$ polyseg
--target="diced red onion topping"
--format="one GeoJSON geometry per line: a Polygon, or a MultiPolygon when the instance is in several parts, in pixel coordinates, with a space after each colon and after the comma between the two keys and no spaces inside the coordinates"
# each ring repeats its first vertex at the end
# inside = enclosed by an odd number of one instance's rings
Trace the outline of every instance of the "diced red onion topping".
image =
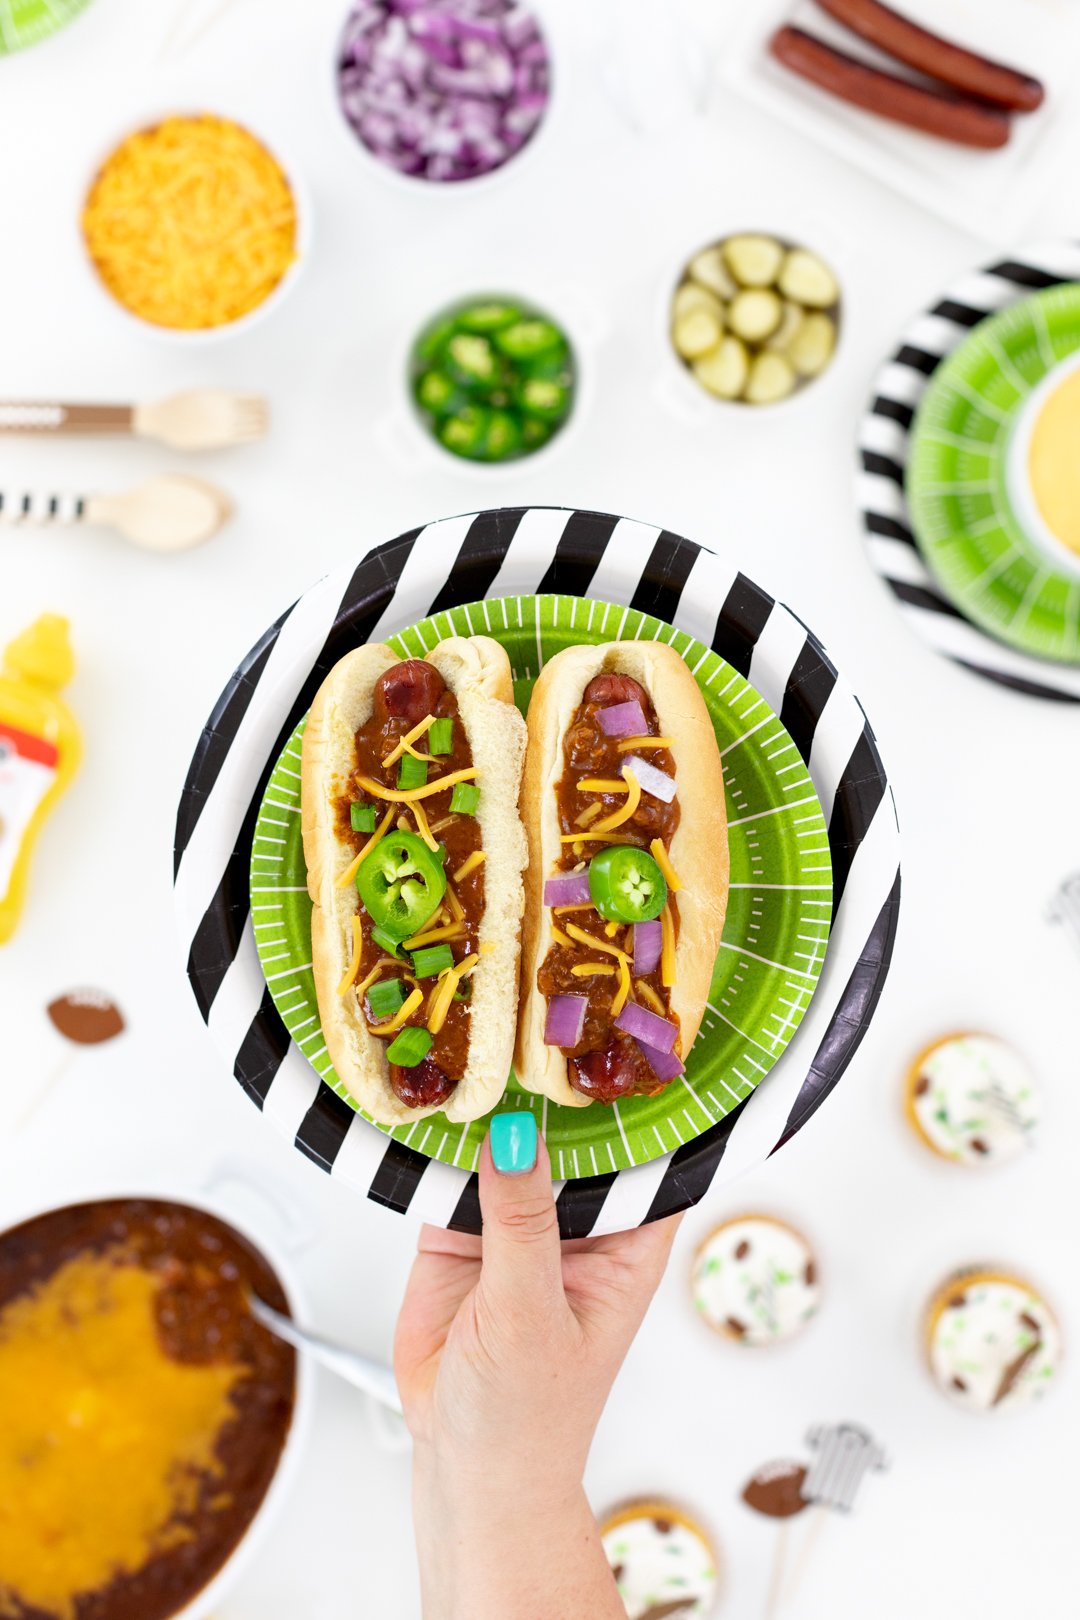
{"type": "Polygon", "coordinates": [[[566,995],[555,995],[549,1001],[545,1023],[544,1044],[566,1048],[571,1048],[579,1043],[583,1029],[588,1001],[586,996],[566,995]]]}
{"type": "Polygon", "coordinates": [[[647,734],[648,725],[640,703],[634,699],[604,707],[599,710],[597,716],[602,731],[609,737],[622,738],[647,734]]]}
{"type": "Polygon", "coordinates": [[[629,769],[637,779],[643,791],[653,797],[669,804],[675,796],[678,786],[673,778],[638,756],[630,754],[624,763],[624,771],[629,769]]]}
{"type": "Polygon", "coordinates": [[[660,920],[656,920],[635,924],[633,930],[633,971],[636,976],[651,974],[659,963],[662,952],[662,926],[660,920]]]}
{"type": "Polygon", "coordinates": [[[673,1049],[678,1032],[676,1025],[657,1014],[632,1002],[628,1002],[616,1019],[614,1025],[644,1044],[662,1054],[669,1054],[673,1049]]]}
{"type": "Polygon", "coordinates": [[[339,47],[339,90],[343,112],[357,135],[376,157],[401,172],[434,181],[468,180],[497,169],[527,143],[538,127],[549,101],[550,66],[546,43],[529,8],[515,0],[354,0],[339,47]]]}
{"type": "Polygon", "coordinates": [[[685,1066],[679,1057],[673,1052],[662,1052],[636,1041],[639,1050],[658,1079],[665,1082],[675,1078],[684,1072],[685,1066]]]}
{"type": "Polygon", "coordinates": [[[544,888],[544,905],[549,907],[590,903],[590,893],[587,870],[558,875],[547,879],[544,888]]]}

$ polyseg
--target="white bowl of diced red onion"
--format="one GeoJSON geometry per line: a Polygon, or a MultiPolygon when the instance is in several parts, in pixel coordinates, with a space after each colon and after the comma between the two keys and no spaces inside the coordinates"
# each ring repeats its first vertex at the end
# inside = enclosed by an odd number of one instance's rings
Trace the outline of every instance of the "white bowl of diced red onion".
{"type": "Polygon", "coordinates": [[[492,178],[533,145],[550,108],[552,75],[549,46],[531,7],[516,0],[353,0],[337,49],[335,70],[339,103],[346,123],[360,148],[388,175],[431,183],[435,190],[492,178]]]}

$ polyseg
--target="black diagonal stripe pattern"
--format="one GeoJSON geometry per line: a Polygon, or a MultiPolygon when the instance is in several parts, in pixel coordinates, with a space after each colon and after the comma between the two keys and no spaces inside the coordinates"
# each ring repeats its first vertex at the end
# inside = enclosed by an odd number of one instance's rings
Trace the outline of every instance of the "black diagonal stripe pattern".
{"type": "Polygon", "coordinates": [[[917,544],[913,533],[909,527],[893,517],[871,511],[864,514],[868,532],[896,540],[917,549],[917,544]]]}
{"type": "Polygon", "coordinates": [[[325,1083],[321,1083],[314,1099],[296,1131],[295,1146],[307,1157],[326,1171],[331,1171],[346,1135],[357,1115],[349,1104],[325,1083]]]}
{"type": "Polygon", "coordinates": [[[884,395],[878,395],[874,400],[871,407],[872,414],[895,421],[906,429],[911,427],[915,413],[914,407],[901,401],[896,400],[884,395]]]}
{"type": "Polygon", "coordinates": [[[878,1002],[891,959],[898,922],[901,893],[901,875],[898,868],[889,893],[846,986],[838,1007],[829,1024],[787,1120],[775,1152],[802,1127],[838,1083],[866,1032],[878,1002]]]}
{"type": "Polygon", "coordinates": [[[556,1201],[556,1207],[561,1237],[565,1239],[587,1237],[593,1231],[611,1187],[618,1178],[618,1172],[611,1172],[589,1177],[580,1178],[565,1184],[556,1201]]]}
{"type": "Polygon", "coordinates": [[[366,1195],[374,1201],[400,1213],[407,1211],[430,1161],[422,1155],[390,1137],[385,1152],[366,1195]]]}
{"type": "Polygon", "coordinates": [[[448,1223],[448,1228],[456,1231],[477,1234],[482,1230],[482,1220],[479,1197],[479,1182],[478,1177],[475,1172],[469,1175],[448,1223]]]}
{"type": "Polygon", "coordinates": [[[699,545],[664,530],[658,535],[629,605],[633,609],[657,618],[668,624],[674,624],[685,585],[701,549],[699,545]]]}
{"type": "Polygon", "coordinates": [[[1080,696],[1001,669],[997,669],[954,655],[954,661],[962,667],[991,680],[1009,689],[1038,698],[1066,703],[1080,703],[1080,696]]]}
{"type": "Polygon", "coordinates": [[[465,602],[477,601],[486,596],[498,573],[526,509],[518,507],[491,510],[478,514],[471,524],[452,564],[447,559],[447,577],[428,610],[429,618],[465,602]]]}
{"type": "Polygon", "coordinates": [[[234,672],[202,732],[188,771],[178,810],[174,836],[173,876],[175,881],[180,862],[234,740],[282,627],[293,610],[294,603],[273,624],[234,672]]]}
{"type": "Polygon", "coordinates": [[[904,365],[927,376],[931,376],[941,362],[942,356],[908,343],[903,343],[893,358],[897,364],[904,365]]]}
{"type": "Polygon", "coordinates": [[[241,1043],[234,1060],[234,1075],[249,1098],[261,1109],[271,1085],[287,1053],[291,1038],[274,1004],[268,985],[263,991],[258,1010],[241,1043]]]}
{"type": "Polygon", "coordinates": [[[614,516],[587,511],[575,511],[570,514],[553,556],[536,588],[536,594],[561,594],[586,598],[593,580],[618,521],[614,516]]]}
{"type": "Polygon", "coordinates": [[[1004,260],[990,267],[989,273],[1025,289],[1041,290],[1062,284],[1069,279],[1031,264],[1015,260],[1004,260]]]}
{"type": "Polygon", "coordinates": [[[739,572],[720,610],[711,643],[712,649],[748,679],[754,650],[775,605],[774,599],[739,572]]]}
{"type": "Polygon", "coordinates": [[[934,306],[931,312],[934,316],[941,317],[966,328],[973,328],[987,318],[987,311],[950,297],[945,297],[934,306]]]}
{"type": "Polygon", "coordinates": [[[931,590],[908,581],[889,578],[889,583],[894,593],[901,601],[913,606],[959,620],[965,623],[969,622],[961,611],[944,597],[931,590]]]}
{"type": "Polygon", "coordinates": [[[837,672],[814,637],[808,635],[787,680],[779,717],[797,747],[804,762],[808,765],[815,733],[825,707],[837,681],[837,672]]]}
{"type": "Polygon", "coordinates": [[[837,914],[854,859],[888,790],[887,779],[868,723],[866,723],[838,784],[829,821],[829,839],[833,873],[833,919],[837,914]]]}
{"type": "Polygon", "coordinates": [[[888,478],[903,488],[904,482],[904,470],[902,464],[893,458],[872,450],[864,449],[860,452],[863,471],[888,478]]]}
{"type": "Polygon", "coordinates": [[[683,1145],[672,1154],[662,1179],[641,1224],[645,1224],[682,1211],[698,1203],[708,1190],[717,1172],[731,1135],[747,1104],[749,1097],[699,1137],[683,1145]]]}

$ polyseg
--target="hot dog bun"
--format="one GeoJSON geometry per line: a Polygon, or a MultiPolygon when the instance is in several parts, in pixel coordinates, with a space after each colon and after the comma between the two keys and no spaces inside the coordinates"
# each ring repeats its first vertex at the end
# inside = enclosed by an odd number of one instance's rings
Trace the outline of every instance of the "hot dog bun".
{"type": "MultiPolygon", "coordinates": [[[[477,814],[485,853],[485,909],[479,931],[481,957],[472,977],[472,1012],[466,1071],[441,1110],[455,1123],[477,1119],[499,1102],[510,1070],[517,1008],[520,930],[524,901],[522,872],[528,858],[525,837],[517,808],[526,734],[524,721],[514,705],[512,678],[506,651],[490,637],[443,640],[427,657],[453,693],[469,740],[481,790],[477,814]]],[[[337,888],[336,880],[353,859],[353,850],[336,832],[334,803],[354,769],[355,733],[372,715],[375,684],[385,671],[402,660],[387,645],[370,643],[349,653],[331,670],[312,703],[303,739],[301,774],[302,831],[311,900],[313,969],[323,1035],[337,1074],[355,1101],[378,1122],[389,1126],[415,1122],[437,1109],[405,1106],[390,1087],[385,1041],[371,1035],[355,993],[336,994],[351,956],[351,923],[359,903],[355,884],[337,888]]]]}
{"type": "Polygon", "coordinates": [[[537,972],[551,944],[550,913],[543,903],[544,882],[553,871],[561,849],[556,787],[563,774],[563,738],[591,678],[605,670],[633,676],[652,698],[662,734],[672,736],[681,818],[668,854],[683,884],[677,897],[680,921],[671,1004],[681,1025],[681,1052],[684,1062],[702,1021],[723,928],[728,895],[729,863],[723,775],[713,727],[698,685],[677,652],[661,643],[621,642],[564,649],[545,666],[536,684],[528,712],[528,748],[522,788],[522,810],[529,843],[522,967],[522,1002],[514,1067],[522,1085],[565,1106],[586,1106],[590,1100],[570,1085],[563,1051],[543,1044],[547,1000],[536,986],[537,972]]]}

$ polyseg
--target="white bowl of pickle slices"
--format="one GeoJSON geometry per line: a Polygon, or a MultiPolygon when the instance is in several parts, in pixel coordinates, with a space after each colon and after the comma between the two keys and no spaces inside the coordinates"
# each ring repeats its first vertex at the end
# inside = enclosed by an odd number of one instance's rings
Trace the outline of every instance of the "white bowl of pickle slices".
{"type": "Polygon", "coordinates": [[[840,329],[841,293],[837,277],[825,259],[800,244],[766,232],[743,232],[723,237],[695,253],[687,262],[671,297],[668,318],[669,339],[678,363],[702,392],[718,401],[753,406],[774,405],[796,396],[825,371],[835,354],[840,329]]]}

